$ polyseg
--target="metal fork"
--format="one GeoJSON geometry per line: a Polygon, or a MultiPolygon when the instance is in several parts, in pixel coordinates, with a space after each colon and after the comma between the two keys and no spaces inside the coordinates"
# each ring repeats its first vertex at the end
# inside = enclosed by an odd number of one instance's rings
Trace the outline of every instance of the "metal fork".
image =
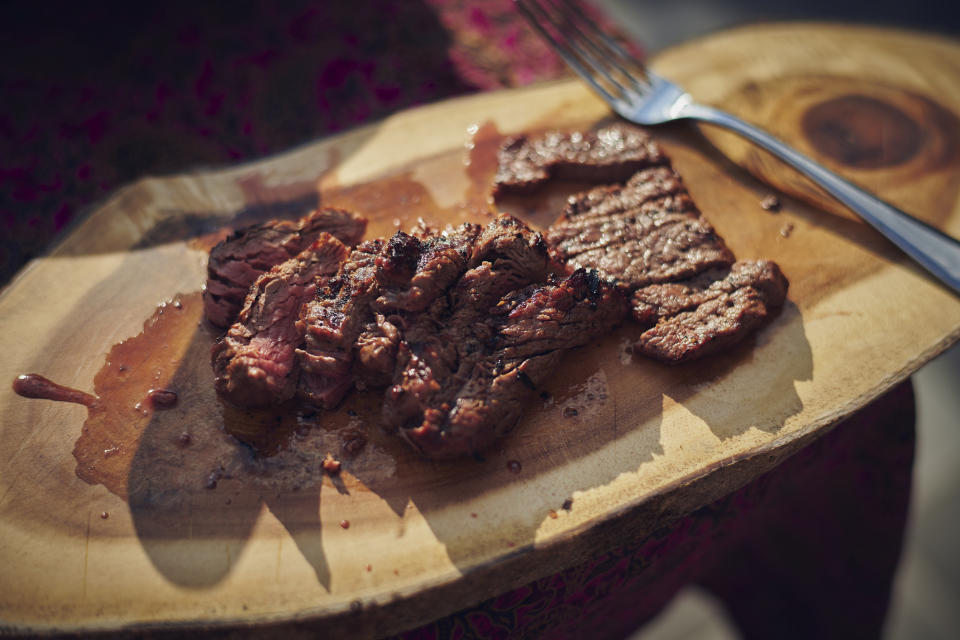
{"type": "Polygon", "coordinates": [[[637,61],[569,0],[514,0],[521,13],[565,61],[605,99],[617,114],[630,121],[643,125],[654,125],[684,119],[703,121],[732,130],[773,154],[818,184],[828,193],[860,216],[922,266],[960,294],[960,242],[858,187],[767,133],[726,112],[695,102],[683,88],[656,74],[637,61]]]}

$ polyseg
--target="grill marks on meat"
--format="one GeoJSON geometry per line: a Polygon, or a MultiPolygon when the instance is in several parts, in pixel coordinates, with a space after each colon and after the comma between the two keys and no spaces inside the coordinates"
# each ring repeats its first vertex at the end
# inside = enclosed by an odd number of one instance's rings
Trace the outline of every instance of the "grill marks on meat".
{"type": "Polygon", "coordinates": [[[684,362],[724,350],[750,334],[783,306],[788,283],[774,262],[734,262],[734,256],[709,223],[705,222],[673,169],[662,167],[637,173],[623,186],[601,187],[571,198],[563,220],[550,230],[548,238],[558,258],[572,268],[591,267],[620,286],[632,292],[633,318],[644,324],[653,324],[633,347],[637,353],[668,363],[684,362]]]}
{"type": "Polygon", "coordinates": [[[305,249],[325,231],[350,247],[357,243],[365,231],[366,220],[341,209],[326,208],[314,212],[298,221],[271,221],[239,230],[211,250],[208,262],[208,278],[203,298],[206,317],[214,325],[223,328],[231,326],[242,307],[250,287],[261,274],[295,256],[305,249]]]}
{"type": "Polygon", "coordinates": [[[548,241],[559,259],[572,268],[594,268],[605,277],[631,288],[689,278],[710,268],[727,266],[733,263],[734,256],[713,228],[701,215],[677,174],[670,167],[658,167],[639,172],[622,186],[602,186],[570,198],[562,220],[548,231],[548,241]]]}
{"type": "MultiPolygon", "coordinates": [[[[544,280],[549,259],[542,237],[509,216],[501,216],[485,229],[473,224],[465,224],[437,235],[422,229],[416,236],[399,232],[386,241],[378,240],[359,245],[343,265],[340,272],[314,300],[305,306],[302,318],[306,339],[306,346],[301,357],[304,373],[301,378],[300,393],[306,399],[323,408],[333,408],[354,384],[360,388],[386,385],[393,379],[395,358],[401,340],[399,330],[406,332],[440,297],[448,307],[454,305],[448,299],[458,299],[461,314],[476,314],[474,306],[504,288],[517,288],[512,284],[526,273],[544,280]],[[535,247],[535,259],[523,255],[523,247],[535,247]],[[490,277],[491,265],[503,272],[499,278],[490,277]],[[488,277],[472,272],[478,268],[488,277]]],[[[427,320],[417,330],[435,333],[435,328],[426,329],[427,320]]]]}
{"type": "Polygon", "coordinates": [[[510,360],[538,355],[554,350],[573,348],[606,333],[622,320],[627,312],[626,299],[618,294],[593,271],[579,269],[565,279],[555,281],[543,286],[533,285],[504,296],[501,301],[491,312],[498,325],[503,343],[503,358],[510,360]]]}
{"type": "Polygon", "coordinates": [[[562,218],[548,230],[547,239],[554,257],[570,269],[595,269],[602,277],[633,294],[633,318],[650,326],[633,349],[638,353],[666,362],[683,362],[719,351],[742,339],[780,309],[784,301],[788,282],[772,262],[736,262],[733,254],[701,214],[665,154],[640,130],[619,124],[615,138],[624,142],[604,148],[593,142],[611,134],[609,128],[598,131],[596,135],[552,133],[537,139],[519,138],[510,141],[502,148],[495,192],[531,189],[551,177],[565,177],[567,157],[583,163],[585,147],[593,154],[576,178],[609,183],[570,197],[562,218]]]}
{"type": "Polygon", "coordinates": [[[387,387],[382,420],[430,458],[476,454],[517,422],[524,402],[559,360],[564,350],[590,341],[614,327],[627,313],[624,295],[591,273],[582,270],[564,279],[551,275],[559,269],[551,260],[543,237],[512,217],[503,214],[484,228],[469,224],[434,235],[425,230],[412,235],[399,232],[388,240],[360,244],[315,301],[305,304],[302,320],[307,345],[301,354],[300,394],[321,407],[333,408],[350,387],[387,387]]]}
{"type": "Polygon", "coordinates": [[[730,294],[739,289],[750,287],[756,289],[763,298],[773,301],[778,300],[783,301],[787,286],[786,281],[778,266],[773,262],[763,260],[759,261],[739,261],[727,269],[712,269],[686,281],[653,285],[636,290],[632,298],[632,316],[643,325],[651,325],[661,320],[695,308],[713,299],[730,294]]]}
{"type": "Polygon", "coordinates": [[[628,307],[620,292],[591,273],[582,269],[565,278],[553,278],[506,293],[489,309],[470,312],[458,307],[447,319],[448,309],[439,308],[421,319],[402,344],[398,357],[396,382],[387,392],[383,408],[384,422],[398,429],[400,435],[428,457],[437,458],[477,454],[515,425],[532,390],[544,381],[557,366],[565,350],[590,342],[605,334],[622,321],[628,307]]]}
{"type": "Polygon", "coordinates": [[[728,269],[708,271],[686,282],[652,285],[635,291],[632,300],[634,318],[644,324],[655,325],[642,334],[633,349],[638,353],[666,362],[674,363],[683,362],[721,351],[742,339],[780,309],[785,299],[788,283],[777,265],[769,261],[742,261],[734,264],[728,269]]]}
{"type": "Polygon", "coordinates": [[[261,274],[250,289],[236,322],[213,347],[212,358],[216,389],[221,395],[240,406],[263,406],[287,401],[295,395],[299,371],[295,352],[303,340],[303,332],[296,324],[303,302],[315,295],[318,284],[323,284],[336,273],[348,253],[347,247],[329,233],[321,233],[311,246],[294,257],[261,274]]]}
{"type": "MultiPolygon", "coordinates": [[[[505,363],[497,352],[503,339],[490,319],[505,295],[535,283],[543,283],[554,269],[541,234],[532,231],[517,219],[502,214],[476,237],[463,272],[456,283],[424,313],[410,319],[398,352],[393,385],[387,390],[383,408],[383,423],[400,433],[409,442],[428,457],[438,458],[476,454],[502,433],[516,425],[523,402],[543,375],[533,364],[517,361],[505,363]]],[[[559,351],[550,360],[555,364],[561,355],[559,351]]]]}
{"type": "Polygon", "coordinates": [[[531,192],[551,179],[596,182],[622,182],[638,171],[647,167],[669,164],[669,159],[644,130],[621,124],[615,124],[595,131],[586,133],[553,131],[538,137],[516,136],[505,141],[498,153],[498,171],[495,177],[493,193],[495,197],[507,194],[531,192]]]}

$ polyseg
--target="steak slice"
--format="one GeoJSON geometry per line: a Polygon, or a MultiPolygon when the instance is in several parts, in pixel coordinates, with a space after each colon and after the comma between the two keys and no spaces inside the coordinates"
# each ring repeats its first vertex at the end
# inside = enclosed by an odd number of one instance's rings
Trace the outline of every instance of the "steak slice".
{"type": "Polygon", "coordinates": [[[370,304],[379,293],[377,278],[377,260],[387,243],[380,239],[361,243],[353,250],[336,275],[318,294],[316,299],[308,302],[304,305],[298,325],[305,335],[304,347],[296,352],[302,369],[298,393],[304,399],[324,409],[333,409],[354,384],[351,369],[356,341],[361,331],[374,320],[370,304]]]}
{"type": "Polygon", "coordinates": [[[397,325],[405,328],[416,313],[423,311],[447,292],[465,271],[474,250],[474,243],[481,232],[481,226],[467,223],[436,235],[427,229],[420,230],[416,237],[399,232],[392,237],[381,256],[377,258],[377,280],[380,288],[379,294],[371,305],[374,312],[374,321],[368,323],[356,339],[353,372],[357,388],[384,386],[392,381],[400,334],[397,325]]]}
{"type": "Polygon", "coordinates": [[[666,165],[670,161],[645,130],[619,122],[590,133],[553,131],[537,137],[522,135],[508,138],[498,151],[498,170],[495,177],[493,195],[497,197],[510,193],[530,193],[552,179],[611,183],[624,181],[639,170],[656,165],[666,165]]]}
{"type": "Polygon", "coordinates": [[[622,185],[601,186],[570,197],[562,219],[549,229],[546,236],[554,257],[572,269],[589,268],[626,291],[632,292],[633,317],[640,323],[651,326],[634,346],[634,352],[670,363],[685,362],[722,350],[743,339],[783,306],[788,282],[773,262],[739,262],[697,208],[679,176],[664,158],[660,164],[641,169],[622,185]]]}
{"type": "Polygon", "coordinates": [[[377,278],[381,291],[375,302],[375,307],[381,311],[422,311],[447,290],[464,272],[473,253],[474,242],[481,232],[481,226],[467,223],[439,234],[432,234],[428,228],[413,236],[398,231],[389,241],[382,256],[377,259],[377,278]]]}
{"type": "Polygon", "coordinates": [[[214,325],[223,328],[231,325],[242,307],[250,286],[262,273],[300,253],[323,233],[329,233],[348,246],[356,244],[365,232],[366,220],[341,209],[323,208],[297,221],[280,221],[274,220],[240,229],[212,249],[208,261],[208,278],[203,296],[206,317],[214,325]]]}
{"type": "Polygon", "coordinates": [[[261,274],[250,289],[236,323],[213,345],[212,358],[216,388],[219,394],[238,406],[252,407],[281,403],[292,398],[296,390],[299,371],[294,351],[303,343],[303,331],[295,325],[304,301],[315,295],[316,289],[336,273],[348,253],[346,246],[331,234],[321,233],[311,246],[294,257],[261,274]]]}
{"type": "MultiPolygon", "coordinates": [[[[387,391],[383,409],[384,421],[428,458],[443,458],[479,454],[497,438],[515,426],[536,385],[544,381],[557,366],[565,350],[588,343],[613,329],[624,318],[628,305],[620,292],[591,272],[579,270],[566,278],[531,284],[500,297],[489,309],[479,309],[481,318],[459,307],[442,322],[443,313],[420,319],[428,330],[411,331],[400,345],[395,384],[387,391]]],[[[485,268],[483,274],[493,273],[485,268]]]]}
{"type": "Polygon", "coordinates": [[[570,268],[593,268],[606,278],[632,289],[652,284],[686,279],[711,268],[729,266],[735,258],[714,229],[702,216],[677,175],[670,167],[657,167],[640,171],[623,186],[604,186],[570,197],[563,219],[549,229],[547,239],[556,257],[570,268]]]}
{"type": "Polygon", "coordinates": [[[545,281],[550,273],[562,273],[562,268],[551,260],[548,249],[542,234],[533,231],[521,221],[509,215],[501,214],[484,228],[474,243],[467,270],[449,291],[450,303],[449,313],[456,315],[459,321],[467,322],[486,316],[486,310],[495,304],[504,294],[532,283],[545,281]]]}
{"type": "Polygon", "coordinates": [[[669,363],[685,362],[723,350],[740,341],[781,308],[785,300],[788,283],[776,264],[769,261],[741,261],[724,270],[711,270],[685,282],[652,285],[635,291],[632,300],[634,318],[642,323],[655,325],[643,333],[634,347],[635,352],[669,363]]]}

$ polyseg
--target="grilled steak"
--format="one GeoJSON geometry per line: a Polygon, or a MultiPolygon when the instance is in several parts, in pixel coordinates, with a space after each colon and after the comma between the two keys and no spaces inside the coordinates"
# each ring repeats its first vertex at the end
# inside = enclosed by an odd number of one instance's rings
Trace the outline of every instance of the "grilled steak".
{"type": "Polygon", "coordinates": [[[347,247],[329,233],[321,233],[311,246],[294,257],[261,274],[250,289],[238,318],[225,335],[213,346],[212,359],[217,391],[236,405],[251,407],[280,403],[292,398],[296,391],[299,371],[295,351],[303,341],[303,332],[296,324],[303,302],[315,295],[316,289],[336,273],[348,253],[347,247]]]}
{"type": "Polygon", "coordinates": [[[296,352],[302,368],[299,386],[299,395],[319,407],[329,409],[336,406],[353,385],[352,366],[356,341],[362,330],[374,321],[370,305],[379,293],[376,276],[377,267],[376,262],[386,244],[381,239],[361,243],[353,250],[336,275],[318,294],[317,299],[305,303],[298,324],[305,336],[304,348],[296,352]]]}
{"type": "MultiPolygon", "coordinates": [[[[417,237],[399,232],[387,241],[375,240],[358,246],[329,285],[304,307],[302,322],[306,339],[301,358],[304,373],[300,382],[300,396],[323,408],[333,408],[353,385],[362,388],[387,385],[393,378],[395,357],[399,341],[398,326],[403,328],[441,296],[457,295],[479,299],[481,294],[465,286],[458,295],[450,290],[471,266],[485,259],[507,266],[511,256],[520,275],[535,271],[534,277],[545,279],[549,260],[543,238],[510,216],[503,216],[484,229],[469,223],[436,235],[424,229],[417,237]],[[536,259],[524,259],[523,248],[529,240],[536,245],[536,259]]],[[[508,275],[491,281],[510,288],[515,278],[508,275]]]]}
{"type": "Polygon", "coordinates": [[[319,408],[333,409],[351,389],[383,389],[382,424],[431,459],[480,454],[498,437],[515,426],[531,393],[555,369],[566,350],[592,342],[615,328],[628,313],[645,327],[634,352],[667,362],[684,362],[721,350],[746,336],[783,305],[788,284],[778,267],[770,261],[738,262],[698,209],[666,156],[642,129],[615,124],[591,134],[553,132],[537,138],[519,137],[502,146],[495,193],[530,191],[549,179],[602,181],[608,184],[571,197],[562,219],[543,236],[505,213],[484,227],[468,223],[439,232],[423,227],[347,248],[360,238],[367,222],[335,208],[316,212],[298,223],[274,222],[241,231],[211,251],[205,306],[211,323],[229,324],[243,301],[238,320],[212,350],[217,391],[238,405],[258,406],[285,402],[295,396],[319,408]]]}
{"type": "MultiPolygon", "coordinates": [[[[654,146],[647,157],[651,160],[622,184],[608,184],[570,197],[562,218],[546,232],[553,256],[571,269],[595,269],[603,278],[632,294],[633,318],[650,326],[633,349],[638,353],[667,362],[685,362],[728,347],[750,333],[783,305],[788,282],[772,262],[739,262],[696,207],[678,174],[671,168],[665,155],[654,146]]],[[[513,180],[504,184],[531,184],[548,177],[549,169],[529,170],[543,154],[535,150],[548,144],[547,140],[582,140],[572,133],[561,137],[552,134],[538,141],[514,142],[504,148],[501,170],[505,180],[514,173],[529,181],[513,180]]],[[[597,177],[607,183],[618,183],[629,177],[623,174],[635,165],[617,162],[622,156],[613,152],[606,162],[593,163],[580,177],[597,177]]]]}
{"type": "MultiPolygon", "coordinates": [[[[307,344],[301,357],[306,375],[302,376],[300,393],[304,398],[324,408],[334,407],[351,386],[362,388],[384,386],[392,380],[397,347],[400,339],[398,326],[405,327],[414,315],[425,310],[438,298],[447,294],[450,287],[461,278],[474,256],[482,228],[477,225],[465,224],[439,235],[423,229],[417,236],[399,232],[385,242],[381,240],[365,243],[354,251],[337,276],[304,310],[303,321],[307,344]]],[[[548,259],[546,249],[540,238],[540,254],[544,265],[548,259]]]]}
{"type": "Polygon", "coordinates": [[[298,221],[271,221],[239,230],[211,250],[208,262],[208,278],[203,296],[205,313],[209,321],[216,326],[224,328],[231,325],[242,307],[251,284],[263,273],[303,251],[323,232],[330,234],[350,247],[360,240],[366,228],[366,220],[340,209],[326,208],[314,212],[298,221]]]}
{"type": "Polygon", "coordinates": [[[570,198],[562,220],[550,228],[547,238],[557,257],[571,268],[594,268],[603,276],[632,289],[652,284],[686,279],[708,269],[732,264],[735,258],[710,224],[703,218],[676,173],[670,167],[657,167],[638,172],[624,186],[602,186],[570,198]]]}
{"type": "MultiPolygon", "coordinates": [[[[622,321],[628,305],[618,290],[597,277],[595,273],[580,270],[563,279],[556,277],[511,291],[487,308],[440,304],[419,319],[399,348],[396,383],[388,389],[383,408],[384,422],[398,430],[399,434],[429,458],[439,458],[478,454],[517,423],[531,392],[553,372],[566,349],[586,344],[602,336],[622,321]]],[[[478,280],[486,280],[494,272],[484,268],[478,280]]]]}
{"type": "Polygon", "coordinates": [[[741,340],[782,307],[789,284],[776,264],[769,261],[742,261],[734,264],[728,269],[711,270],[684,282],[652,285],[635,291],[632,300],[634,318],[642,323],[655,325],[642,334],[634,349],[637,353],[670,363],[692,360],[724,349],[741,340]]]}
{"type": "Polygon", "coordinates": [[[306,338],[301,357],[300,396],[324,408],[333,408],[350,388],[387,387],[382,414],[384,424],[402,435],[428,457],[445,457],[478,453],[498,435],[516,424],[524,401],[558,361],[564,349],[586,343],[621,322],[628,307],[622,294],[585,270],[564,279],[550,275],[562,269],[551,260],[542,236],[511,216],[502,215],[484,228],[469,224],[437,234],[424,230],[411,235],[399,232],[388,240],[360,244],[317,298],[305,305],[301,322],[306,338]]]}
{"type": "Polygon", "coordinates": [[[380,293],[375,302],[375,307],[382,311],[422,311],[447,290],[462,275],[473,252],[473,245],[482,228],[473,224],[464,224],[443,234],[437,234],[428,229],[421,230],[414,236],[399,232],[391,238],[382,257],[377,261],[377,279],[380,286],[380,293]]]}
{"type": "Polygon", "coordinates": [[[653,166],[669,164],[669,160],[645,130],[623,124],[615,124],[590,133],[553,131],[537,137],[522,135],[507,139],[498,152],[498,171],[495,177],[494,197],[512,193],[527,193],[536,189],[551,179],[597,182],[622,182],[641,169],[653,166]]]}

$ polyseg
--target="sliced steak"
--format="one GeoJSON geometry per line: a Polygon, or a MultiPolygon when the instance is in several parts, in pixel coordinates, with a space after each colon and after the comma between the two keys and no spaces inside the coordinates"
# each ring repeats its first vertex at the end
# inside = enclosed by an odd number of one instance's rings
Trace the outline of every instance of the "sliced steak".
{"type": "Polygon", "coordinates": [[[441,313],[435,312],[434,317],[444,316],[442,322],[469,323],[485,317],[489,309],[497,303],[504,294],[532,283],[544,282],[551,273],[562,273],[562,267],[551,260],[543,235],[533,231],[519,220],[509,215],[502,214],[487,225],[475,240],[466,270],[447,292],[447,299],[441,313]]]}
{"type": "Polygon", "coordinates": [[[306,337],[305,347],[299,355],[304,369],[300,384],[300,396],[325,410],[336,406],[348,390],[355,385],[361,388],[384,386],[392,379],[399,335],[396,323],[404,324],[403,316],[423,310],[446,291],[463,273],[480,229],[478,225],[465,224],[439,235],[428,235],[425,230],[420,238],[399,231],[387,241],[377,240],[362,244],[353,252],[329,286],[319,292],[317,299],[305,305],[302,321],[306,337]]]}
{"type": "Polygon", "coordinates": [[[337,272],[349,251],[344,244],[328,233],[321,233],[311,246],[294,257],[261,274],[250,289],[238,318],[225,335],[214,344],[212,355],[216,390],[235,405],[250,407],[281,403],[292,398],[296,390],[299,372],[295,351],[303,341],[303,331],[295,325],[304,301],[314,296],[318,285],[322,285],[337,272]]]}
{"type": "Polygon", "coordinates": [[[378,240],[360,245],[342,266],[340,272],[319,295],[305,306],[302,318],[306,339],[301,358],[303,373],[300,384],[300,396],[325,409],[333,408],[353,385],[362,388],[384,386],[392,380],[401,331],[409,327],[439,299],[458,296],[475,301],[483,296],[498,296],[509,290],[546,277],[550,260],[543,237],[509,216],[501,216],[485,228],[468,223],[436,235],[423,231],[417,236],[399,232],[386,241],[378,240]],[[496,264],[503,273],[499,278],[485,280],[501,287],[493,292],[478,292],[470,289],[471,278],[463,276],[474,265],[485,270],[496,264]]]}
{"type": "Polygon", "coordinates": [[[385,423],[397,429],[398,433],[425,455],[434,459],[479,454],[501,435],[515,426],[533,390],[551,374],[567,349],[589,343],[613,329],[626,316],[627,304],[621,293],[591,272],[580,270],[565,278],[532,284],[504,295],[477,319],[458,307],[443,323],[437,316],[420,319],[430,330],[411,332],[401,344],[395,384],[387,391],[383,410],[385,423]]]}
{"type": "Polygon", "coordinates": [[[381,291],[375,302],[375,307],[382,311],[422,311],[447,290],[464,272],[474,251],[474,243],[482,228],[478,225],[468,223],[436,235],[425,229],[413,236],[398,231],[388,242],[383,255],[377,261],[377,278],[381,291]]]}
{"type": "Polygon", "coordinates": [[[642,323],[655,325],[642,334],[634,349],[637,353],[670,363],[686,362],[725,349],[741,340],[764,322],[784,304],[788,283],[776,264],[769,261],[741,261],[724,270],[711,270],[685,282],[652,285],[635,291],[632,300],[634,317],[642,323]]]}
{"type": "Polygon", "coordinates": [[[314,212],[298,221],[271,221],[240,229],[212,249],[208,262],[208,278],[204,293],[205,314],[211,323],[219,327],[228,327],[233,323],[243,304],[250,286],[262,273],[300,253],[325,231],[349,246],[356,244],[365,232],[366,220],[340,209],[326,208],[314,212]]]}
{"type": "Polygon", "coordinates": [[[440,297],[446,295],[449,288],[464,274],[474,250],[474,244],[482,228],[470,223],[437,234],[425,229],[419,231],[416,237],[399,232],[392,237],[377,260],[378,296],[372,301],[373,321],[368,323],[356,339],[353,372],[357,388],[384,386],[392,381],[400,334],[398,327],[407,327],[412,317],[425,310],[440,297]]]}
{"type": "Polygon", "coordinates": [[[667,157],[646,131],[633,126],[618,123],[589,133],[552,131],[537,137],[522,135],[510,138],[502,145],[498,153],[498,169],[494,183],[494,197],[511,193],[529,193],[552,179],[611,183],[624,181],[643,168],[670,163],[667,157]]]}
{"type": "Polygon", "coordinates": [[[772,262],[734,262],[734,255],[699,211],[678,175],[665,159],[659,164],[641,169],[622,185],[604,185],[570,197],[562,218],[546,232],[554,257],[571,269],[590,268],[625,291],[632,292],[633,318],[650,327],[634,347],[635,352],[667,362],[686,362],[723,349],[742,339],[780,309],[786,296],[787,281],[772,262]]]}
{"type": "Polygon", "coordinates": [[[658,167],[638,172],[625,185],[599,187],[570,198],[562,220],[549,229],[547,239],[557,257],[570,268],[594,268],[604,277],[630,289],[689,278],[708,269],[732,264],[735,258],[711,225],[703,218],[676,173],[668,167],[658,167]]]}
{"type": "Polygon", "coordinates": [[[336,275],[318,294],[316,299],[305,304],[298,325],[305,334],[304,348],[296,352],[302,369],[298,393],[302,398],[324,409],[330,409],[336,406],[353,385],[352,366],[356,341],[361,331],[374,321],[370,303],[380,294],[376,276],[378,259],[387,243],[378,239],[360,244],[353,250],[336,275]]]}
{"type": "MultiPolygon", "coordinates": [[[[512,216],[502,215],[486,226],[476,238],[459,279],[423,313],[408,316],[398,350],[393,382],[384,399],[383,421],[386,426],[405,436],[418,450],[431,457],[449,457],[476,452],[499,432],[513,426],[517,419],[507,425],[477,420],[470,436],[444,437],[438,440],[432,433],[438,429],[446,430],[445,422],[438,417],[451,411],[460,386],[466,384],[474,367],[484,367],[480,360],[490,355],[499,339],[490,322],[505,295],[535,283],[544,283],[558,265],[552,264],[543,237],[512,216]]],[[[487,399],[492,407],[508,401],[499,387],[487,399]]],[[[511,388],[510,394],[529,393],[530,389],[519,390],[511,388]]]]}
{"type": "Polygon", "coordinates": [[[316,299],[305,304],[300,323],[305,333],[305,347],[299,354],[302,369],[299,392],[308,402],[331,409],[353,385],[358,388],[387,387],[382,414],[384,425],[400,434],[426,456],[439,458],[478,453],[518,421],[524,401],[555,366],[565,349],[584,344],[610,330],[627,314],[624,294],[592,272],[580,271],[566,278],[556,275],[563,267],[552,261],[544,238],[516,219],[503,214],[483,228],[469,224],[437,234],[424,229],[412,235],[399,232],[388,240],[364,243],[356,248],[316,299]]]}

